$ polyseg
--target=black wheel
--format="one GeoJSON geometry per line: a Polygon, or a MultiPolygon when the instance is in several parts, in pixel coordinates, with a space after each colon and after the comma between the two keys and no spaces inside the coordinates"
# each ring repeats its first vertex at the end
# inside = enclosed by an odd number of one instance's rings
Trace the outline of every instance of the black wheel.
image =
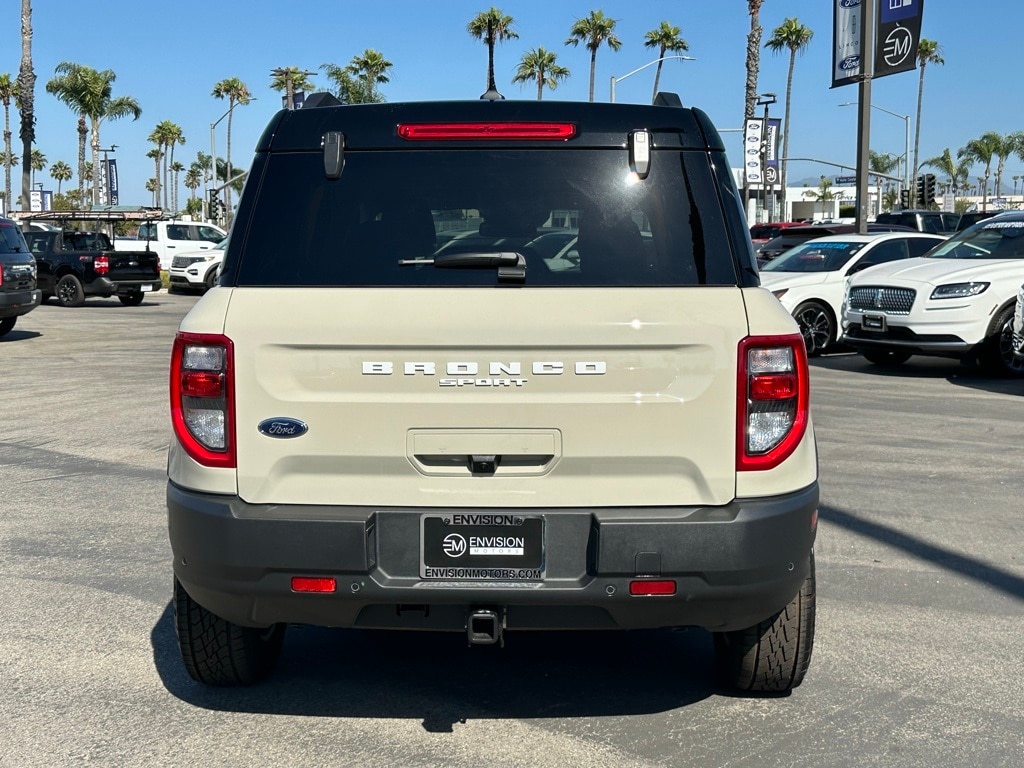
{"type": "Polygon", "coordinates": [[[118,297],[121,303],[126,306],[138,306],[143,302],[144,294],[140,291],[135,291],[128,294],[119,294],[118,297]]]}
{"type": "Polygon", "coordinates": [[[809,301],[801,304],[794,310],[793,315],[797,322],[805,342],[806,349],[809,356],[821,354],[827,350],[834,344],[836,336],[836,324],[829,309],[817,301],[809,301]]]}
{"type": "Polygon", "coordinates": [[[910,359],[912,353],[900,350],[872,349],[868,350],[861,350],[860,353],[865,359],[874,364],[879,365],[900,365],[910,359]]]}
{"type": "Polygon", "coordinates": [[[0,337],[2,337],[9,333],[14,328],[17,318],[18,317],[10,317],[8,318],[0,319],[0,337]]]}
{"type": "Polygon", "coordinates": [[[213,686],[247,685],[262,681],[272,670],[280,654],[286,625],[277,624],[267,628],[252,628],[240,626],[219,617],[202,607],[189,596],[178,580],[174,578],[174,619],[179,648],[187,672],[196,681],[213,686]]]}
{"type": "Polygon", "coordinates": [[[205,278],[205,289],[208,290],[216,286],[219,278],[219,266],[215,266],[210,269],[205,278]]]}
{"type": "Polygon", "coordinates": [[[799,592],[785,608],[773,616],[749,628],[714,634],[719,669],[723,682],[733,688],[750,692],[787,692],[800,685],[808,669],[812,653],[815,624],[815,566],[812,552],[809,562],[808,575],[799,592]]]}
{"type": "Polygon", "coordinates": [[[82,305],[85,300],[84,290],[81,282],[76,276],[68,274],[60,278],[55,287],[55,295],[60,305],[64,307],[77,307],[82,305]]]}
{"type": "Polygon", "coordinates": [[[1013,307],[1008,307],[998,314],[989,329],[989,333],[979,355],[979,361],[984,368],[993,373],[1000,375],[1020,377],[1024,375],[1024,359],[1013,354],[1012,339],[1013,307]]]}

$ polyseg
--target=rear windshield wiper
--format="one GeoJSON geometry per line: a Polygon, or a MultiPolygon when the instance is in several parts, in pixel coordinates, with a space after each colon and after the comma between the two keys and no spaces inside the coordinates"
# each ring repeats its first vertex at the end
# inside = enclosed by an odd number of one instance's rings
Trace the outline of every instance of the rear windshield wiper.
{"type": "Polygon", "coordinates": [[[401,266],[431,265],[437,268],[460,269],[474,269],[497,268],[499,282],[525,282],[526,268],[525,256],[517,252],[463,252],[465,253],[439,254],[431,258],[403,259],[397,263],[401,266]]]}

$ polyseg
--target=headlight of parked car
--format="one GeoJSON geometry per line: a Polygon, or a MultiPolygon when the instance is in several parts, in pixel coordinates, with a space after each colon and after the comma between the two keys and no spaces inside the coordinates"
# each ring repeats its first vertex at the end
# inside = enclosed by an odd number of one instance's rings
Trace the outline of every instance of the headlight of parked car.
{"type": "Polygon", "coordinates": [[[984,282],[967,282],[965,283],[956,283],[937,286],[933,291],[930,298],[935,299],[964,298],[979,295],[989,287],[990,283],[984,282]]]}

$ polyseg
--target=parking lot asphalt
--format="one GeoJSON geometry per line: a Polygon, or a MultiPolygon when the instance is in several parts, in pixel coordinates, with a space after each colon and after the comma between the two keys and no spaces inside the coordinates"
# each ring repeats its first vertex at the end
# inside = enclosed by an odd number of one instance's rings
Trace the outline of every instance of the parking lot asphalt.
{"type": "Polygon", "coordinates": [[[177,655],[169,604],[171,578],[164,503],[165,455],[168,440],[167,361],[175,327],[197,297],[159,292],[136,308],[94,298],[77,310],[45,305],[20,320],[0,349],[0,766],[154,765],[455,766],[1018,766],[1024,763],[1024,562],[1023,381],[996,379],[954,362],[914,359],[901,368],[880,369],[851,354],[830,355],[812,362],[812,409],[820,454],[822,501],[817,549],[819,614],[814,657],[805,683],[788,698],[749,698],[726,693],[714,681],[711,639],[705,632],[568,633],[509,635],[506,647],[467,647],[461,636],[292,628],[278,672],[263,686],[239,690],[204,689],[186,677],[177,655]]]}

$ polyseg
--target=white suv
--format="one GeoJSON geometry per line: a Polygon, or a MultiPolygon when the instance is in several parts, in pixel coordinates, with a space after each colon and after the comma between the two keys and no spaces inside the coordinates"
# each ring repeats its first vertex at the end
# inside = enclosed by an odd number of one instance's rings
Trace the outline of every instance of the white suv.
{"type": "Polygon", "coordinates": [[[666,97],[657,106],[516,101],[479,101],[341,106],[328,95],[313,95],[301,110],[281,111],[264,133],[235,218],[218,288],[200,299],[181,323],[171,358],[171,440],[167,490],[177,636],[186,670],[208,684],[251,683],[271,670],[287,624],[458,632],[472,644],[494,644],[525,630],[701,627],[713,632],[726,682],[747,691],[789,691],[804,679],[813,645],[818,484],[805,345],[793,318],[758,281],[756,263],[723,143],[705,114],[666,97]],[[573,242],[574,258],[557,258],[573,242]]]}
{"type": "Polygon", "coordinates": [[[924,257],[882,265],[850,278],[844,305],[845,341],[872,363],[899,364],[916,355],[949,357],[966,360],[977,359],[990,370],[1009,375],[1024,375],[1024,360],[1012,352],[1012,327],[1015,300],[1024,278],[1024,213],[1006,213],[984,220],[954,236],[924,257]]]}
{"type": "Polygon", "coordinates": [[[172,288],[199,290],[205,291],[215,285],[223,258],[227,243],[226,237],[211,248],[180,253],[173,257],[169,270],[170,283],[172,288]]]}

